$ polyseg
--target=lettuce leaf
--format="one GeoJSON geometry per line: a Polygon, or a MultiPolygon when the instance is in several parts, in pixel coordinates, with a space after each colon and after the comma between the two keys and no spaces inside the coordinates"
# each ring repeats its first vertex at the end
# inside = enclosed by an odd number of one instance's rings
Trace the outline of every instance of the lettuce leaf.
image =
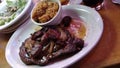
{"type": "Polygon", "coordinates": [[[7,11],[3,12],[5,13],[0,13],[0,26],[5,25],[5,24],[10,22],[12,20],[18,15],[19,15],[24,8],[27,2],[26,0],[16,0],[12,1],[10,0],[6,0],[7,6],[7,11]],[[13,8],[17,8],[15,10],[17,11],[11,11],[11,9],[15,9],[13,8]],[[6,14],[7,14],[7,15],[6,16],[6,14]]]}
{"type": "Polygon", "coordinates": [[[16,0],[14,1],[6,0],[8,7],[17,7],[18,9],[26,5],[26,0],[16,0]]]}

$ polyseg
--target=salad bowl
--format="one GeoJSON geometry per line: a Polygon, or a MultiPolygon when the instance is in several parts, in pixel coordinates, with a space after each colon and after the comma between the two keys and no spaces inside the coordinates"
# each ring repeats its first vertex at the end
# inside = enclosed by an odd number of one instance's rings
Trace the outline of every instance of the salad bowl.
{"type": "Polygon", "coordinates": [[[28,17],[29,13],[29,11],[32,11],[30,10],[32,6],[32,0],[2,0],[2,2],[0,4],[1,8],[0,6],[0,32],[4,31],[8,32],[6,31],[10,28],[15,28],[15,26],[17,27],[19,24],[20,26],[20,22],[21,24],[23,20],[27,18],[25,17],[28,17]],[[18,25],[16,26],[16,25],[16,24],[18,25]]]}

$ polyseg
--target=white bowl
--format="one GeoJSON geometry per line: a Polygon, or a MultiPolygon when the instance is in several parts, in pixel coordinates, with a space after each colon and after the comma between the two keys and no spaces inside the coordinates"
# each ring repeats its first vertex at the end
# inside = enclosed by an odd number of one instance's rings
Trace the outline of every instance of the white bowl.
{"type": "MultiPolygon", "coordinates": [[[[54,17],[48,21],[43,23],[39,23],[35,21],[32,17],[32,14],[34,9],[39,3],[39,2],[34,6],[32,11],[31,14],[31,18],[32,22],[36,24],[37,25],[43,26],[46,25],[55,25],[59,24],[62,18],[62,11],[61,4],[59,0],[50,0],[48,1],[57,2],[59,4],[59,8],[58,11],[54,17]]],[[[42,1],[43,0],[41,0],[41,1],[42,1]]]]}
{"type": "MultiPolygon", "coordinates": [[[[23,17],[28,10],[31,5],[32,1],[33,0],[27,0],[27,2],[24,8],[21,13],[17,16],[15,17],[17,18],[15,18],[8,23],[4,25],[0,26],[0,30],[3,30],[7,28],[15,23],[17,23],[18,20],[22,18],[23,18],[23,17]]],[[[0,10],[4,10],[4,8],[6,5],[6,0],[4,0],[0,5],[0,7],[1,5],[0,10]]]]}

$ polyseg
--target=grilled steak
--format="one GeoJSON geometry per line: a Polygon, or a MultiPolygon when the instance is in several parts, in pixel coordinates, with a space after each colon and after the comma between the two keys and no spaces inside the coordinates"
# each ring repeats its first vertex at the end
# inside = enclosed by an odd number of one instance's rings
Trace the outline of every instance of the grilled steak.
{"type": "MultiPolygon", "coordinates": [[[[21,48],[20,46],[20,50],[19,54],[21,59],[25,64],[29,65],[33,64],[42,65],[46,65],[49,61],[50,60],[55,58],[61,55],[69,53],[76,52],[80,51],[83,47],[84,43],[84,40],[81,39],[76,37],[73,35],[66,29],[65,28],[69,26],[70,22],[71,21],[66,22],[68,21],[65,21],[65,25],[63,21],[60,25],[56,26],[46,26],[44,27],[40,30],[32,34],[31,37],[30,37],[23,42],[21,48]]],[[[69,17],[64,17],[67,18],[62,20],[71,20],[71,18],[69,17]]]]}

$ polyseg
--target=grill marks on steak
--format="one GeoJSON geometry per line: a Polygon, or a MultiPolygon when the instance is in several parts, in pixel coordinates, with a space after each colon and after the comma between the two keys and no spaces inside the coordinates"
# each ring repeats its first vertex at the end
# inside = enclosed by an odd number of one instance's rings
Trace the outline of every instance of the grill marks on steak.
{"type": "MultiPolygon", "coordinates": [[[[52,27],[46,26],[48,27],[44,27],[40,30],[32,34],[31,37],[30,37],[24,41],[21,47],[20,46],[20,50],[19,54],[21,59],[24,63],[29,65],[34,64],[41,65],[45,65],[52,59],[61,55],[68,53],[76,52],[81,50],[83,48],[84,42],[82,39],[78,38],[77,38],[71,34],[70,33],[69,31],[62,26],[50,26],[52,27]]],[[[67,22],[66,20],[65,22],[67,22]]],[[[70,22],[69,20],[68,24],[69,22],[70,22]]],[[[68,26],[70,25],[66,25],[68,26]]]]}

